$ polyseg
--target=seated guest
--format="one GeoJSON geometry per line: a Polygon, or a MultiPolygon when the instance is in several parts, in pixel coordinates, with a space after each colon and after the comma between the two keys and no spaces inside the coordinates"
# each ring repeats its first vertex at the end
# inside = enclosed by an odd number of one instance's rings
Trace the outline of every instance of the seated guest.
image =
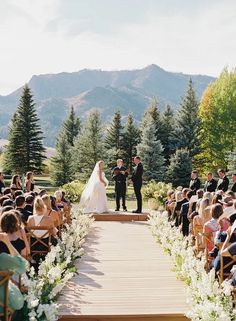
{"type": "Polygon", "coordinates": [[[234,192],[230,190],[228,190],[225,194],[225,196],[229,196],[233,199],[231,200],[235,200],[236,198],[236,196],[234,192]]]}
{"type": "Polygon", "coordinates": [[[25,205],[25,209],[29,212],[30,212],[32,216],[33,212],[33,206],[35,197],[32,195],[30,194],[26,196],[25,199],[25,203],[26,201],[25,205]]]}
{"type": "Polygon", "coordinates": [[[24,194],[22,190],[18,190],[14,192],[14,199],[18,196],[24,196],[24,194]]]}
{"type": "Polygon", "coordinates": [[[47,190],[45,189],[41,190],[40,189],[39,195],[41,198],[42,196],[47,194],[47,190]]]}
{"type": "Polygon", "coordinates": [[[193,219],[193,226],[197,225],[201,225],[203,227],[205,223],[211,219],[210,202],[211,201],[207,198],[203,198],[200,202],[198,211],[198,215],[196,215],[193,219]]]}
{"type": "Polygon", "coordinates": [[[232,179],[233,183],[231,187],[231,191],[234,193],[236,193],[236,174],[235,172],[232,176],[232,179]]]}
{"type": "MultiPolygon", "coordinates": [[[[6,212],[2,214],[0,223],[1,229],[1,231],[7,233],[10,241],[11,243],[20,254],[26,258],[28,257],[29,253],[29,246],[25,232],[20,225],[20,223],[15,212],[13,211],[9,211],[11,212],[6,212]]],[[[5,245],[4,243],[0,243],[0,252],[3,252],[8,253],[8,249],[4,249],[5,245]]]]}
{"type": "Polygon", "coordinates": [[[198,172],[199,171],[193,170],[191,174],[191,180],[189,186],[189,187],[194,193],[195,195],[197,191],[199,189],[200,189],[201,184],[200,180],[198,176],[198,172]]]}
{"type": "Polygon", "coordinates": [[[216,193],[213,197],[212,200],[212,204],[215,204],[220,203],[221,205],[222,198],[223,198],[221,194],[220,193],[216,193]]]}
{"type": "Polygon", "coordinates": [[[180,212],[180,230],[183,234],[184,236],[188,236],[189,234],[189,227],[190,221],[188,219],[189,206],[189,202],[191,198],[192,197],[194,192],[192,191],[188,191],[186,196],[187,200],[181,207],[180,212]]]}
{"type": "Polygon", "coordinates": [[[203,231],[204,234],[206,234],[208,239],[212,241],[213,242],[211,242],[207,240],[207,244],[205,244],[205,245],[210,252],[214,247],[214,239],[216,235],[216,232],[220,231],[220,225],[218,221],[219,217],[223,214],[223,208],[221,204],[213,204],[211,208],[211,214],[212,218],[204,224],[203,231]]]}
{"type": "Polygon", "coordinates": [[[191,190],[187,188],[184,188],[182,191],[182,196],[181,200],[177,201],[176,199],[176,202],[175,207],[173,211],[173,215],[175,218],[175,225],[176,227],[179,226],[180,222],[180,218],[179,216],[181,208],[181,207],[184,203],[188,202],[187,195],[187,193],[191,190]]]}
{"type": "Polygon", "coordinates": [[[35,187],[33,172],[27,172],[26,176],[26,180],[25,187],[26,192],[30,192],[34,190],[34,185],[35,187]]]}
{"type": "MultiPolygon", "coordinates": [[[[45,205],[42,199],[38,196],[35,200],[34,205],[34,214],[28,218],[28,222],[27,226],[30,227],[37,227],[35,226],[41,227],[39,226],[47,227],[50,229],[51,235],[56,236],[58,231],[55,227],[52,218],[47,216],[47,210],[45,205]]],[[[49,235],[44,232],[46,231],[42,230],[36,230],[33,232],[35,236],[39,237],[43,237],[45,243],[49,241],[49,235]]],[[[35,247],[34,250],[39,250],[45,249],[45,246],[38,244],[37,245],[37,249],[35,247]]],[[[54,239],[53,243],[56,243],[56,240],[54,239]]]]}
{"type": "Polygon", "coordinates": [[[2,207],[0,211],[0,215],[1,215],[6,212],[8,212],[15,209],[14,208],[13,206],[4,206],[6,207],[2,207]]]}
{"type": "MultiPolygon", "coordinates": [[[[7,271],[11,272],[15,275],[19,275],[25,273],[28,265],[26,260],[22,257],[21,257],[17,251],[12,245],[7,234],[0,232],[0,242],[4,243],[4,244],[8,249],[10,255],[4,252],[0,254],[0,271],[7,271]]],[[[24,302],[24,298],[19,289],[19,288],[10,281],[9,284],[9,306],[13,311],[23,309],[24,302]]],[[[2,284],[0,287],[0,301],[4,303],[4,287],[2,284]]],[[[3,309],[0,305],[0,313],[3,313],[3,309]]]]}
{"type": "Polygon", "coordinates": [[[204,190],[207,192],[215,192],[215,191],[217,187],[217,181],[213,178],[213,174],[212,173],[208,173],[207,176],[207,181],[205,183],[204,190]]]}
{"type": "Polygon", "coordinates": [[[173,208],[171,220],[175,222],[176,222],[177,216],[177,214],[179,218],[179,211],[176,211],[176,207],[177,203],[181,201],[182,199],[182,193],[181,191],[177,191],[176,193],[175,191],[175,197],[174,208],[173,208]]]}
{"type": "Polygon", "coordinates": [[[8,200],[4,200],[2,204],[3,207],[8,206],[14,206],[15,205],[13,200],[11,199],[6,199],[8,200]]]}
{"type": "Polygon", "coordinates": [[[10,188],[6,188],[4,189],[3,190],[3,195],[6,195],[11,196],[11,189],[10,188]]]}
{"type": "Polygon", "coordinates": [[[217,186],[217,190],[223,190],[221,191],[226,192],[228,189],[229,183],[229,179],[226,177],[225,172],[223,169],[219,169],[217,172],[220,178],[218,181],[217,186]]]}
{"type": "Polygon", "coordinates": [[[56,200],[56,205],[59,209],[64,208],[64,203],[62,201],[62,192],[59,190],[57,190],[54,194],[54,196],[56,200]]]}
{"type": "Polygon", "coordinates": [[[226,216],[226,218],[230,216],[230,215],[235,213],[235,208],[232,197],[230,196],[226,196],[222,199],[221,203],[223,206],[223,214],[225,218],[226,216]]]}
{"type": "Polygon", "coordinates": [[[0,195],[4,194],[3,193],[3,191],[5,187],[4,178],[4,176],[2,172],[0,172],[0,195]]]}
{"type": "Polygon", "coordinates": [[[44,215],[48,215],[47,216],[52,218],[54,224],[57,228],[60,225],[61,221],[60,217],[58,212],[57,212],[52,209],[51,200],[49,195],[44,195],[42,198],[43,201],[46,207],[46,214],[44,215]]]}
{"type": "Polygon", "coordinates": [[[4,206],[3,205],[3,202],[6,200],[10,199],[10,197],[6,195],[5,195],[1,197],[0,198],[0,207],[4,206]]]}
{"type": "Polygon", "coordinates": [[[58,212],[60,211],[60,210],[57,205],[56,202],[56,198],[54,196],[50,195],[51,202],[52,208],[52,209],[58,212]]]}
{"type": "Polygon", "coordinates": [[[17,196],[15,200],[16,210],[18,210],[20,212],[22,221],[26,226],[29,216],[33,213],[29,212],[26,208],[25,210],[25,197],[23,196],[17,196]]]}
{"type": "Polygon", "coordinates": [[[165,209],[168,213],[168,214],[169,219],[172,215],[173,210],[175,205],[175,195],[174,190],[173,192],[172,190],[167,192],[167,201],[165,203],[165,209]]]}

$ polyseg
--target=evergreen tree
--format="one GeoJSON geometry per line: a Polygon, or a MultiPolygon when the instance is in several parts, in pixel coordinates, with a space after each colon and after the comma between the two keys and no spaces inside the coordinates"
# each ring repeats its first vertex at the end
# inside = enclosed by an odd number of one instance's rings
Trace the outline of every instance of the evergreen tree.
{"type": "Polygon", "coordinates": [[[72,105],[68,119],[64,122],[64,129],[67,139],[68,143],[72,146],[74,146],[74,143],[75,139],[78,135],[81,128],[81,122],[79,118],[79,117],[76,116],[74,109],[74,108],[72,105]]]}
{"type": "Polygon", "coordinates": [[[104,158],[104,151],[103,134],[101,121],[99,111],[92,111],[89,116],[87,121],[84,126],[75,143],[73,150],[73,163],[74,169],[77,174],[78,178],[82,180],[87,180],[91,174],[92,171],[97,161],[104,158]]]}
{"type": "Polygon", "coordinates": [[[120,111],[116,111],[114,115],[112,122],[108,128],[107,131],[105,139],[105,146],[107,157],[106,161],[109,168],[113,167],[116,160],[117,159],[122,157],[124,153],[122,144],[123,142],[123,135],[122,133],[123,127],[121,123],[121,116],[120,111]]]}
{"type": "Polygon", "coordinates": [[[149,118],[151,115],[155,129],[155,136],[157,140],[160,140],[161,138],[161,132],[162,126],[160,114],[158,107],[158,102],[156,98],[153,98],[150,105],[146,111],[145,111],[141,126],[142,130],[146,127],[149,122],[149,118]]]}
{"type": "Polygon", "coordinates": [[[174,187],[182,186],[183,187],[187,187],[189,184],[192,168],[192,162],[191,158],[187,149],[177,149],[175,154],[171,155],[170,160],[170,164],[167,170],[166,177],[167,177],[167,181],[172,183],[174,187]]]}
{"type": "Polygon", "coordinates": [[[141,157],[144,167],[144,178],[148,180],[152,179],[160,181],[164,178],[165,170],[165,165],[164,167],[165,159],[163,153],[163,148],[160,141],[156,139],[155,134],[155,125],[151,116],[145,120],[147,120],[146,125],[142,132],[141,139],[141,143],[137,147],[137,154],[141,157]]]}
{"type": "Polygon", "coordinates": [[[52,158],[51,163],[53,168],[52,177],[53,180],[57,186],[61,186],[73,180],[74,174],[73,176],[72,157],[72,151],[70,146],[68,146],[68,137],[64,129],[60,132],[60,133],[57,140],[56,149],[57,152],[56,156],[52,158]]]}
{"type": "Polygon", "coordinates": [[[170,105],[167,105],[166,108],[163,113],[161,119],[161,123],[160,140],[162,144],[164,149],[163,153],[166,160],[167,164],[169,163],[169,159],[171,155],[175,150],[175,136],[174,138],[175,130],[175,124],[174,113],[170,105]]]}
{"type": "Polygon", "coordinates": [[[137,153],[137,146],[139,142],[140,144],[140,132],[138,128],[134,125],[133,116],[129,113],[127,120],[124,130],[123,139],[123,144],[124,152],[123,159],[124,157],[124,162],[127,166],[128,171],[131,173],[132,171],[133,162],[133,158],[137,153]]]}
{"type": "Polygon", "coordinates": [[[20,102],[16,112],[13,117],[11,127],[9,133],[9,143],[7,147],[7,157],[8,167],[12,172],[22,174],[28,171],[42,172],[43,166],[43,161],[45,158],[45,149],[43,146],[43,141],[42,132],[39,123],[39,119],[36,112],[35,105],[31,91],[27,84],[23,89],[23,93],[20,99],[20,102]]]}
{"type": "Polygon", "coordinates": [[[178,148],[186,148],[189,152],[191,157],[192,157],[200,152],[200,147],[198,138],[200,126],[200,120],[198,114],[198,109],[199,103],[198,103],[194,89],[192,80],[190,78],[186,95],[182,100],[181,107],[178,113],[176,124],[176,142],[178,148]]]}

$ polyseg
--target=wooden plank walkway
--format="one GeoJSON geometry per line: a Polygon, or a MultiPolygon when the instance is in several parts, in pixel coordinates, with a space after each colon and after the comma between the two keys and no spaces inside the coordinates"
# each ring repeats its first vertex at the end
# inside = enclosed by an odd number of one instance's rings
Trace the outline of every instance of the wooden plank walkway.
{"type": "Polygon", "coordinates": [[[146,222],[104,222],[96,221],[88,236],[85,248],[85,254],[77,266],[79,274],[70,281],[63,291],[59,299],[61,321],[74,320],[107,321],[115,320],[130,321],[168,321],[172,320],[179,321],[189,320],[183,315],[187,310],[185,288],[181,281],[176,280],[175,273],[171,271],[172,266],[170,259],[155,242],[146,222]]]}

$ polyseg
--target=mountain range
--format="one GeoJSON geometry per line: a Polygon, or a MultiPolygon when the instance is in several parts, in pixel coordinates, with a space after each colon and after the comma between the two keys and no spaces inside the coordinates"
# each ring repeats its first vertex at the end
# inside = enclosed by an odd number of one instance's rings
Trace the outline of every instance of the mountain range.
{"type": "MultiPolygon", "coordinates": [[[[205,75],[191,75],[167,71],[156,65],[150,65],[142,69],[131,70],[111,71],[96,70],[84,69],[77,72],[64,72],[56,74],[52,74],[34,75],[28,83],[33,93],[45,138],[45,144],[48,146],[54,146],[56,137],[61,124],[67,116],[71,105],[73,105],[77,113],[82,119],[86,118],[91,109],[96,108],[101,112],[102,119],[106,122],[110,121],[112,116],[116,110],[120,110],[124,119],[130,111],[136,120],[140,121],[141,117],[153,98],[156,97],[159,102],[160,109],[162,110],[166,104],[170,104],[176,111],[186,91],[188,82],[191,76],[197,95],[200,100],[203,92],[209,83],[216,79],[205,75]]],[[[7,138],[9,122],[17,107],[22,91],[22,87],[6,96],[0,96],[0,138],[7,138]]]]}

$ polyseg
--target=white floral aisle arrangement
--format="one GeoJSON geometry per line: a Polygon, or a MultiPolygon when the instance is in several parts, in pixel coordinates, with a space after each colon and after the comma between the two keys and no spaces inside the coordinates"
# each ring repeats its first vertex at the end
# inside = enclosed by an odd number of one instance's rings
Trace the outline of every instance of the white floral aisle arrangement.
{"type": "Polygon", "coordinates": [[[204,268],[205,261],[196,258],[189,238],[184,238],[176,227],[172,227],[165,212],[152,212],[149,221],[152,232],[157,241],[172,258],[178,278],[184,281],[187,285],[187,294],[189,310],[186,316],[194,321],[231,321],[236,320],[236,314],[233,308],[233,299],[231,293],[231,288],[228,282],[224,282],[221,287],[215,277],[215,273],[214,269],[207,273],[204,268]]]}
{"type": "Polygon", "coordinates": [[[58,320],[58,310],[57,297],[65,285],[73,276],[77,271],[75,264],[76,259],[80,258],[84,254],[83,244],[93,221],[93,219],[87,215],[84,215],[76,211],[72,213],[72,221],[70,225],[67,225],[65,230],[62,234],[62,238],[56,246],[52,246],[44,261],[40,264],[38,274],[35,273],[33,268],[30,269],[30,278],[25,278],[24,283],[28,290],[28,292],[25,296],[24,320],[21,321],[54,321],[58,320]]]}

